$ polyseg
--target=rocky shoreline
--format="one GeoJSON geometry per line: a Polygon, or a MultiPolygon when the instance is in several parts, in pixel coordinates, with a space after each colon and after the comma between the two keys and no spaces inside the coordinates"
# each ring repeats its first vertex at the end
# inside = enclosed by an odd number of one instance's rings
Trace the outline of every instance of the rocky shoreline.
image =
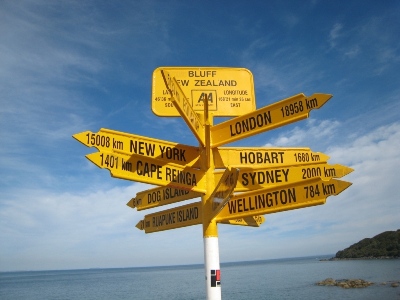
{"type": "MultiPolygon", "coordinates": [[[[366,281],[362,279],[342,279],[336,280],[332,278],[328,278],[324,280],[317,282],[316,285],[323,286],[336,286],[347,289],[350,288],[364,288],[373,285],[377,284],[376,283],[368,281],[366,281]]],[[[400,283],[400,281],[391,281],[389,282],[383,282],[379,284],[382,285],[389,285],[394,288],[399,287],[400,283]]]]}
{"type": "Polygon", "coordinates": [[[340,258],[334,257],[327,259],[320,259],[320,261],[333,261],[350,260],[373,260],[390,259],[399,259],[400,257],[383,256],[379,257],[375,257],[369,256],[370,257],[366,257],[350,258],[340,258]]]}

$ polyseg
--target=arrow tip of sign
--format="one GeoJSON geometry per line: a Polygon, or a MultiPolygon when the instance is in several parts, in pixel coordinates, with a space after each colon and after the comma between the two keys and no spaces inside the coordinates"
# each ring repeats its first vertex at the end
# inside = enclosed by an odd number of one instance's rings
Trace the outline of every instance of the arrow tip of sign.
{"type": "Polygon", "coordinates": [[[85,131],[83,132],[74,134],[73,136],[72,134],[72,137],[83,144],[85,144],[86,145],[84,141],[85,141],[85,137],[88,132],[89,134],[89,131],[85,131]]]}
{"type": "Polygon", "coordinates": [[[336,191],[335,195],[337,195],[352,185],[352,183],[350,182],[339,180],[337,180],[331,179],[338,182],[339,191],[336,191]]]}
{"type": "Polygon", "coordinates": [[[318,101],[318,106],[315,108],[319,108],[324,105],[327,101],[331,99],[333,96],[332,94],[328,94],[316,93],[309,97],[310,98],[317,98],[319,102],[318,101]]]}
{"type": "Polygon", "coordinates": [[[135,198],[132,198],[131,201],[130,199],[126,205],[132,208],[135,208],[136,207],[136,203],[135,198]]]}
{"type": "Polygon", "coordinates": [[[342,177],[349,174],[354,171],[354,169],[343,165],[337,164],[333,166],[339,171],[337,172],[341,173],[337,175],[340,175],[336,177],[342,177]]]}
{"type": "Polygon", "coordinates": [[[137,223],[136,228],[140,229],[138,230],[143,230],[144,228],[143,223],[144,225],[144,221],[142,220],[141,220],[137,223]]]}
{"type": "Polygon", "coordinates": [[[353,172],[354,170],[355,169],[345,166],[344,167],[344,171],[345,175],[346,175],[353,172]]]}
{"type": "Polygon", "coordinates": [[[317,156],[318,154],[319,156],[321,161],[328,161],[330,158],[330,156],[329,156],[324,153],[318,152],[317,156]]]}
{"type": "Polygon", "coordinates": [[[262,216],[258,216],[257,223],[260,225],[264,223],[266,219],[265,217],[261,215],[262,216]]]}
{"type": "Polygon", "coordinates": [[[333,95],[331,94],[321,94],[324,99],[326,99],[326,101],[327,101],[333,97],[333,95]]]}
{"type": "Polygon", "coordinates": [[[92,153],[85,155],[85,157],[97,166],[99,166],[97,160],[95,159],[98,155],[99,152],[96,152],[92,153]]]}

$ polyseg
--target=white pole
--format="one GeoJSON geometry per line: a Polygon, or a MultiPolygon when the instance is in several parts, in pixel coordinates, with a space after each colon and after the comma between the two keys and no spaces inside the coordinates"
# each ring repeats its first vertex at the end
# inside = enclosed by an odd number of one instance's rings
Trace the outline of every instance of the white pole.
{"type": "Polygon", "coordinates": [[[212,114],[211,117],[208,112],[208,100],[206,96],[204,110],[205,136],[206,143],[204,151],[202,151],[202,168],[206,173],[206,193],[202,196],[203,212],[203,229],[204,249],[205,273],[207,300],[221,300],[221,291],[220,268],[219,258],[218,231],[216,221],[211,219],[213,214],[213,200],[211,197],[215,188],[214,171],[215,167],[214,163],[213,154],[210,147],[210,129],[213,124],[212,114]]]}
{"type": "Polygon", "coordinates": [[[204,237],[204,251],[206,286],[207,300],[221,300],[221,284],[220,269],[219,254],[218,237],[204,237]]]}

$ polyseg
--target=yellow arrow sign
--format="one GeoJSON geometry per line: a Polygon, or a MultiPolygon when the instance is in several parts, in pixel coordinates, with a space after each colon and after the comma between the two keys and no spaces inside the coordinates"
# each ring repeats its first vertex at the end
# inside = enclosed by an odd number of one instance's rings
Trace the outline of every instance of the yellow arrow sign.
{"type": "MultiPolygon", "coordinates": [[[[200,201],[193,203],[166,210],[150,214],[145,216],[144,219],[139,221],[136,226],[140,230],[144,230],[146,233],[150,233],[196,225],[202,224],[202,205],[200,201]]],[[[259,227],[265,221],[265,217],[261,216],[251,216],[253,217],[238,218],[231,220],[220,221],[220,223],[244,226],[259,227]]]]}
{"type": "Polygon", "coordinates": [[[250,136],[304,119],[308,117],[311,110],[320,108],[333,96],[328,94],[314,94],[308,98],[303,94],[299,94],[286,99],[264,107],[257,110],[221,123],[212,127],[211,130],[211,147],[215,147],[233,142],[250,136]]]}
{"type": "Polygon", "coordinates": [[[158,187],[137,193],[135,198],[133,198],[126,204],[132,208],[136,207],[138,211],[143,210],[174,203],[199,197],[203,194],[197,192],[170,187],[166,186],[167,187],[158,187]]]}
{"type": "Polygon", "coordinates": [[[202,222],[202,205],[200,201],[193,203],[166,210],[147,215],[136,226],[138,229],[143,230],[147,233],[149,233],[178,228],[194,225],[201,224],[202,222]]]}
{"type": "Polygon", "coordinates": [[[99,167],[108,169],[113,177],[140,182],[163,186],[168,186],[205,193],[205,179],[204,172],[189,167],[185,167],[175,164],[166,164],[162,161],[138,155],[128,155],[120,153],[104,152],[98,152],[86,155],[87,158],[99,167]]]}
{"type": "Polygon", "coordinates": [[[173,104],[187,124],[193,133],[200,143],[204,146],[206,145],[205,138],[205,128],[203,122],[199,117],[187,99],[180,86],[176,79],[171,77],[167,71],[162,71],[162,75],[164,79],[165,85],[169,92],[171,96],[171,100],[173,104]]]}
{"type": "Polygon", "coordinates": [[[243,226],[258,227],[265,222],[265,217],[263,216],[250,216],[252,217],[247,217],[229,220],[221,221],[220,223],[224,224],[237,225],[243,226]]]}
{"type": "MultiPolygon", "coordinates": [[[[242,168],[239,172],[239,178],[235,188],[235,192],[240,192],[265,188],[288,183],[293,183],[313,178],[320,178],[324,180],[328,180],[332,178],[340,178],[352,172],[353,169],[339,164],[331,165],[323,163],[321,164],[314,164],[310,165],[267,168],[242,168]]],[[[224,173],[220,172],[215,174],[218,179],[224,173]]]]}
{"type": "Polygon", "coordinates": [[[228,168],[224,172],[219,180],[219,181],[210,197],[213,202],[213,213],[216,214],[220,211],[230,198],[236,185],[238,179],[239,169],[235,168],[233,169],[228,168]]]}
{"type": "Polygon", "coordinates": [[[328,196],[335,195],[340,193],[351,185],[351,183],[334,179],[327,181],[317,178],[291,184],[258,190],[244,193],[233,196],[228,203],[216,217],[217,222],[238,218],[242,218],[256,215],[260,215],[295,209],[324,204],[328,196]]]}
{"type": "Polygon", "coordinates": [[[210,113],[215,116],[238,116],[255,110],[255,102],[253,76],[249,70],[242,68],[201,67],[161,67],[154,70],[152,84],[152,111],[159,116],[178,116],[180,115],[172,105],[168,99],[169,93],[165,86],[161,71],[168,71],[171,77],[175,77],[191,105],[195,111],[201,114],[204,110],[205,98],[208,97],[208,109],[210,113]]]}
{"type": "Polygon", "coordinates": [[[99,150],[116,151],[127,154],[135,154],[158,159],[167,162],[172,162],[180,165],[191,166],[197,166],[199,163],[199,149],[196,147],[165,141],[137,135],[102,128],[96,133],[92,133],[90,130],[73,135],[74,138],[86,146],[91,147],[95,147],[99,150]]]}
{"type": "Polygon", "coordinates": [[[320,163],[326,163],[330,157],[325,154],[320,152],[313,152],[308,148],[266,148],[244,147],[221,147],[213,149],[214,163],[216,168],[225,168],[229,166],[238,168],[253,167],[267,167],[285,166],[302,165],[320,163]]]}

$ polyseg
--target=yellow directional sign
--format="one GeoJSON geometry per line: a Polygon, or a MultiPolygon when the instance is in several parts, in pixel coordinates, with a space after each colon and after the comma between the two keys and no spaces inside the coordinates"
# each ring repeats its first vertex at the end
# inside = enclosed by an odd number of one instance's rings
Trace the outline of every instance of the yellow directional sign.
{"type": "Polygon", "coordinates": [[[244,147],[220,147],[213,149],[214,164],[216,168],[225,168],[229,166],[238,168],[255,167],[267,167],[285,166],[302,165],[320,163],[326,163],[330,157],[325,154],[320,152],[313,152],[308,148],[266,148],[244,147]]]}
{"type": "Polygon", "coordinates": [[[138,229],[143,230],[147,233],[157,232],[160,231],[178,228],[194,225],[201,224],[202,222],[202,205],[200,201],[193,203],[166,210],[150,214],[145,216],[136,226],[138,229]]]}
{"type": "MultiPolygon", "coordinates": [[[[151,233],[161,231],[196,225],[201,224],[202,220],[202,206],[200,201],[193,203],[166,210],[150,214],[145,216],[144,219],[139,221],[136,226],[138,229],[143,230],[147,233],[151,233]]],[[[251,216],[253,217],[238,218],[230,220],[221,221],[220,223],[234,225],[258,227],[265,222],[265,216],[251,216]]]]}
{"type": "Polygon", "coordinates": [[[211,147],[215,147],[230,143],[250,136],[304,119],[308,117],[311,110],[320,108],[323,105],[333,96],[329,94],[314,94],[308,98],[303,94],[299,94],[246,114],[221,123],[212,127],[211,130],[211,147]]]}
{"type": "Polygon", "coordinates": [[[227,204],[216,217],[217,222],[237,218],[241,218],[278,212],[324,204],[328,196],[337,195],[350,186],[351,182],[342,181],[335,179],[325,181],[318,178],[295,183],[291,183],[283,186],[278,186],[244,193],[233,196],[227,204]]]}
{"type": "Polygon", "coordinates": [[[126,204],[132,208],[136,207],[138,211],[152,208],[160,206],[174,203],[199,197],[203,194],[188,190],[184,190],[172,187],[167,186],[165,187],[158,187],[137,193],[135,198],[133,198],[126,204]]]}
{"type": "Polygon", "coordinates": [[[263,216],[250,216],[252,217],[247,217],[229,220],[221,221],[220,223],[224,224],[237,225],[243,226],[258,227],[265,222],[265,217],[263,216]]]}
{"type": "Polygon", "coordinates": [[[165,162],[172,162],[180,165],[191,166],[197,166],[199,163],[199,159],[200,155],[198,147],[189,146],[181,144],[160,140],[142,136],[101,128],[98,133],[93,133],[90,131],[86,131],[73,135],[74,138],[86,146],[91,147],[96,147],[98,150],[117,151],[121,153],[142,155],[148,157],[156,158],[165,162]]]}
{"type": "Polygon", "coordinates": [[[161,72],[163,70],[169,72],[171,77],[175,77],[187,98],[190,104],[196,112],[203,113],[206,96],[208,100],[208,109],[211,114],[215,116],[238,116],[252,111],[256,109],[253,76],[249,70],[242,68],[201,67],[160,67],[153,71],[152,94],[152,111],[159,116],[177,116],[181,115],[174,108],[169,101],[169,93],[165,86],[161,72]]]}
{"type": "MultiPolygon", "coordinates": [[[[353,169],[339,164],[331,165],[323,163],[321,164],[314,164],[299,166],[278,167],[270,168],[242,168],[239,172],[239,177],[234,192],[240,192],[259,189],[289,183],[294,183],[312,178],[320,178],[324,180],[328,180],[332,178],[340,178],[352,172],[353,169]]],[[[221,172],[216,173],[216,178],[219,178],[224,174],[221,172]]]]}
{"type": "Polygon", "coordinates": [[[214,214],[218,213],[229,200],[231,196],[236,185],[238,179],[239,169],[235,168],[233,169],[227,168],[224,172],[219,180],[219,181],[210,197],[213,202],[213,212],[214,214]]]}
{"type": "Polygon", "coordinates": [[[137,223],[136,227],[146,233],[150,233],[201,224],[203,229],[207,299],[221,299],[221,290],[216,288],[220,283],[220,269],[217,223],[244,226],[258,227],[265,222],[265,214],[273,213],[324,204],[328,196],[337,195],[350,186],[350,182],[337,180],[354,170],[346,166],[327,164],[329,157],[321,152],[312,152],[309,148],[225,147],[221,146],[307,118],[311,110],[321,108],[333,95],[316,93],[309,97],[299,94],[256,110],[253,79],[252,75],[248,69],[203,67],[160,67],[153,72],[152,109],[157,116],[181,116],[200,143],[199,148],[101,128],[97,134],[87,130],[72,136],[87,147],[95,147],[100,151],[85,156],[100,168],[108,169],[113,177],[160,186],[136,194],[126,205],[139,210],[153,208],[186,200],[201,197],[200,201],[149,214],[137,223]],[[213,117],[234,117],[214,126],[213,117]]]}
{"type": "Polygon", "coordinates": [[[108,169],[113,177],[140,182],[163,186],[167,186],[190,190],[198,192],[205,192],[205,179],[204,172],[190,167],[185,167],[175,164],[166,164],[162,161],[138,155],[127,155],[122,153],[104,152],[98,152],[86,155],[87,158],[99,167],[108,169]]]}
{"type": "Polygon", "coordinates": [[[170,100],[171,100],[174,106],[185,121],[195,136],[204,147],[206,143],[205,140],[205,128],[203,122],[199,117],[187,99],[181,88],[179,84],[175,78],[171,78],[168,72],[162,70],[162,75],[164,79],[165,85],[171,96],[170,100]]]}

